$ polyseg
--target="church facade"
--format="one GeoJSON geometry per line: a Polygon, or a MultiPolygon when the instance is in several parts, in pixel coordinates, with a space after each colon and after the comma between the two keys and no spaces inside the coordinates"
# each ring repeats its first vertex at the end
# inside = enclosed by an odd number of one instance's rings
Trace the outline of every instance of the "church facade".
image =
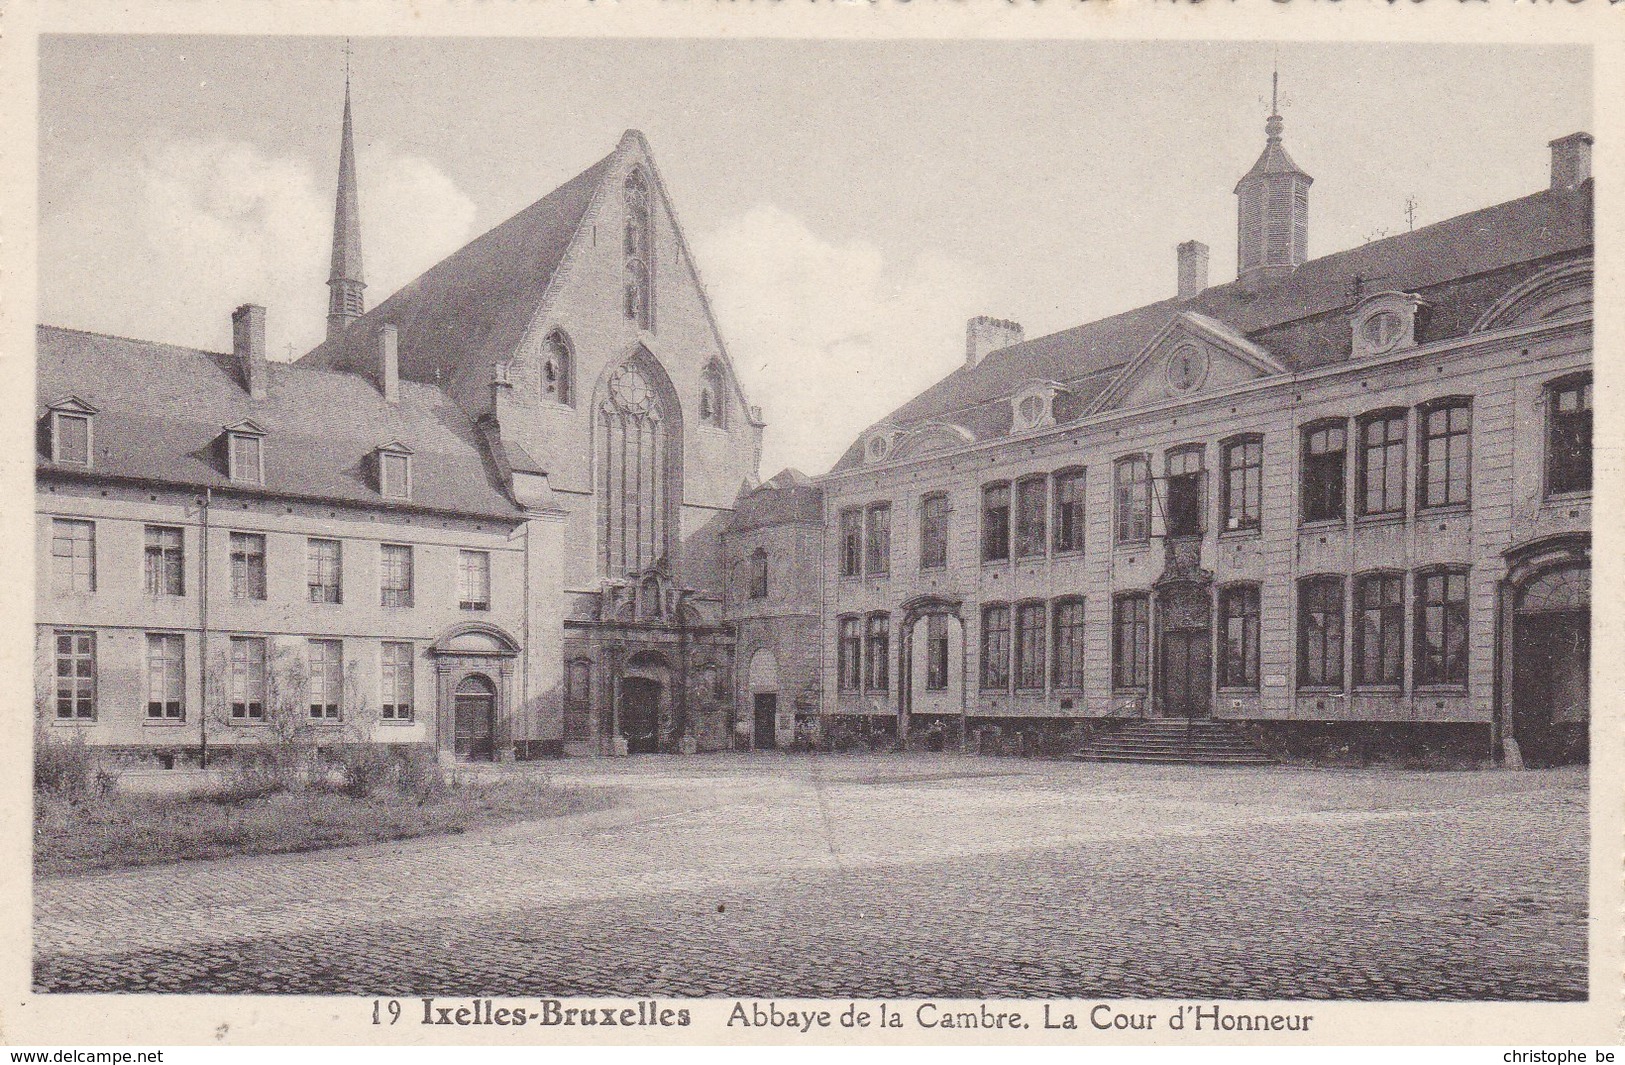
{"type": "Polygon", "coordinates": [[[263,307],[245,306],[234,314],[235,350],[218,354],[42,326],[39,332],[37,708],[43,727],[168,763],[297,731],[337,742],[433,743],[447,758],[721,748],[734,744],[734,633],[723,617],[722,538],[736,499],[756,482],[763,421],[740,389],[644,137],[629,131],[610,155],[367,310],[349,100],[345,97],[326,341],[292,365],[265,360],[263,307]]]}
{"type": "Polygon", "coordinates": [[[1177,248],[1177,293],[1161,302],[1029,341],[1013,321],[972,319],[963,366],[862,435],[823,481],[830,548],[823,557],[823,702],[827,715],[909,734],[923,726],[967,738],[989,731],[1055,735],[1148,718],[1219,719],[1276,730],[1424,738],[1538,763],[1583,757],[1588,723],[1592,358],[1592,214],[1589,134],[1553,141],[1550,186],[1529,196],[1311,261],[1306,254],[1311,179],[1285,152],[1280,117],[1270,116],[1264,153],[1237,185],[1238,278],[1210,286],[1207,247],[1193,240],[1177,248]]]}

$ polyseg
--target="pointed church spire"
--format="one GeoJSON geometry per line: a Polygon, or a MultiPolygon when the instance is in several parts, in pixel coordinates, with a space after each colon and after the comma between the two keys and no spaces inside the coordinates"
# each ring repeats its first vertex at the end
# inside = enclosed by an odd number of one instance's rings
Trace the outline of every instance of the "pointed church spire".
{"type": "Polygon", "coordinates": [[[1314,179],[1295,164],[1282,145],[1283,120],[1278,112],[1279,71],[1272,74],[1271,112],[1265,123],[1266,146],[1256,162],[1233,190],[1238,198],[1238,278],[1250,285],[1285,277],[1306,260],[1308,189],[1314,179]]]}
{"type": "Polygon", "coordinates": [[[364,287],[352,125],[349,74],[349,45],[346,41],[346,79],[337,192],[335,207],[330,279],[328,283],[330,290],[327,336],[332,339],[364,312],[363,292],[364,287]]]}

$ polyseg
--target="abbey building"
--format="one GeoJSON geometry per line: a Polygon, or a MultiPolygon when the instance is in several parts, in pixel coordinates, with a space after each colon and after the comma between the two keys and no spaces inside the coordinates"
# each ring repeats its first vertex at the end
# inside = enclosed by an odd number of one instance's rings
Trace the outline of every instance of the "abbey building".
{"type": "Polygon", "coordinates": [[[339,742],[431,743],[448,759],[754,748],[817,741],[838,729],[966,743],[989,728],[1056,734],[1085,723],[1162,718],[1443,728],[1536,762],[1583,752],[1588,715],[1592,233],[1589,135],[1553,141],[1551,185],[1527,197],[1309,261],[1310,179],[1285,151],[1280,117],[1270,117],[1263,154],[1237,186],[1238,277],[1213,286],[1206,246],[1181,244],[1170,299],[1030,341],[1013,321],[972,319],[963,366],[863,434],[827,475],[758,477],[763,418],[740,387],[647,142],[630,131],[608,156],[368,309],[348,95],[342,128],[326,341],[293,364],[267,361],[264,307],[237,308],[232,352],[208,352],[42,325],[38,335],[37,709],[43,728],[79,732],[99,747],[171,764],[304,729],[339,742]]]}

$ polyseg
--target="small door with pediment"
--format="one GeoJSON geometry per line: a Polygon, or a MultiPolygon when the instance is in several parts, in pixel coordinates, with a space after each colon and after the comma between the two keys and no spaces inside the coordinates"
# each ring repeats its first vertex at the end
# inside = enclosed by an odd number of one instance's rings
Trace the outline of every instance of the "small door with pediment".
{"type": "Polygon", "coordinates": [[[473,673],[459,682],[454,695],[454,753],[460,760],[489,761],[494,758],[495,704],[495,688],[486,677],[473,673]]]}

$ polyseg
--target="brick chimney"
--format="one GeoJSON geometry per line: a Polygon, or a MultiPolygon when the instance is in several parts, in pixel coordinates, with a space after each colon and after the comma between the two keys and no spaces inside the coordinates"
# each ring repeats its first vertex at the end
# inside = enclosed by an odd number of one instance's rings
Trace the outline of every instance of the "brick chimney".
{"type": "Polygon", "coordinates": [[[233,330],[234,352],[243,386],[252,398],[260,399],[266,396],[268,372],[266,362],[265,333],[265,307],[246,303],[233,311],[233,330]]]}
{"type": "Polygon", "coordinates": [[[1210,250],[1206,244],[1194,239],[1177,245],[1178,299],[1188,299],[1208,288],[1210,250]]]}
{"type": "Polygon", "coordinates": [[[980,363],[984,357],[994,351],[1020,343],[1024,338],[1024,328],[1016,322],[984,316],[978,316],[968,320],[966,338],[966,365],[972,367],[980,363]]]}
{"type": "Polygon", "coordinates": [[[1589,133],[1577,132],[1549,142],[1551,157],[1551,189],[1568,191],[1576,189],[1591,177],[1591,162],[1593,138],[1589,133]]]}
{"type": "Polygon", "coordinates": [[[387,404],[393,405],[399,403],[398,334],[395,324],[383,324],[376,335],[377,355],[377,369],[379,388],[387,404]]]}

